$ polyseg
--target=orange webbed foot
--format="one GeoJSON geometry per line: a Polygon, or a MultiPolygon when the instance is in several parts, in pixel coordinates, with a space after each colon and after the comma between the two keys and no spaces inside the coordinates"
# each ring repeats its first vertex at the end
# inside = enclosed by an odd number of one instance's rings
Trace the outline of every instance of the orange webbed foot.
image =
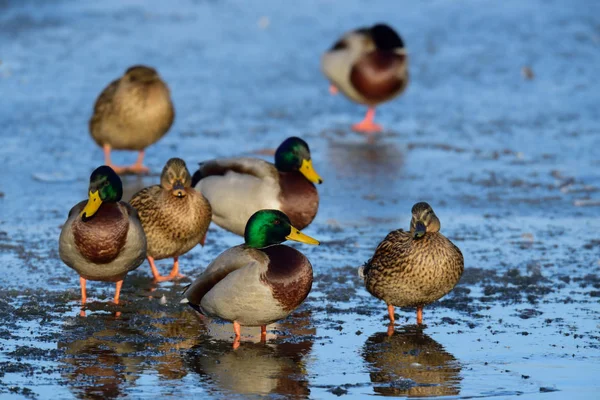
{"type": "Polygon", "coordinates": [[[353,125],[352,124],[352,129],[357,132],[366,133],[375,133],[380,132],[383,130],[382,126],[371,121],[362,121],[353,125]]]}
{"type": "Polygon", "coordinates": [[[335,86],[332,83],[329,87],[329,93],[332,95],[337,95],[339,91],[339,89],[335,86]]]}

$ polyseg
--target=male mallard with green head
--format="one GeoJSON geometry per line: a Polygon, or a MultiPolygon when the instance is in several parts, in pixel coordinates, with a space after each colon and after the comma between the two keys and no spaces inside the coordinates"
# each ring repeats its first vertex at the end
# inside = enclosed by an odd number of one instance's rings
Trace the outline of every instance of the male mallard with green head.
{"type": "Polygon", "coordinates": [[[59,241],[59,253],[62,260],[70,267],[77,271],[80,276],[82,303],[86,303],[86,280],[116,282],[116,290],[114,302],[118,303],[123,280],[127,273],[135,269],[142,264],[146,255],[146,239],[136,211],[129,204],[120,201],[123,193],[121,180],[109,166],[101,166],[92,172],[88,191],[89,199],[79,203],[70,210],[68,218],[62,229],[59,241]]]}
{"type": "Polygon", "coordinates": [[[244,234],[245,244],[236,246],[225,251],[209,264],[205,271],[185,290],[183,303],[187,303],[202,314],[233,322],[235,335],[234,347],[239,346],[240,326],[260,326],[263,340],[266,336],[266,325],[286,317],[304,301],[312,288],[313,274],[311,263],[303,254],[293,248],[280,244],[286,240],[292,240],[315,245],[320,244],[316,240],[302,233],[292,225],[289,218],[279,210],[260,210],[253,214],[247,223],[244,234]]]}
{"type": "Polygon", "coordinates": [[[375,106],[392,99],[399,95],[406,89],[408,82],[408,58],[402,38],[390,27],[384,24],[378,24],[371,27],[358,29],[347,33],[330,48],[323,56],[321,62],[322,71],[331,82],[330,93],[336,94],[338,89],[351,100],[369,107],[366,115],[363,121],[352,126],[354,130],[368,133],[382,131],[381,126],[373,122],[375,114],[375,106]]]}
{"type": "Polygon", "coordinates": [[[174,120],[174,109],[170,96],[170,91],[155,69],[146,66],[138,65],[129,68],[123,76],[109,84],[102,92],[96,101],[93,114],[89,122],[90,135],[104,151],[106,165],[110,166],[118,173],[143,173],[148,172],[148,168],[143,165],[144,149],[156,142],[166,134],[174,120]],[[112,165],[110,155],[111,149],[139,151],[136,163],[126,167],[119,167],[112,165]]]}
{"type": "Polygon", "coordinates": [[[417,324],[422,324],[422,308],[448,294],[459,281],[464,269],[464,260],[461,251],[448,239],[440,233],[440,221],[428,203],[420,202],[413,206],[410,228],[408,232],[401,229],[391,232],[377,247],[373,256],[359,271],[359,275],[364,279],[367,290],[376,297],[387,302],[391,327],[394,322],[394,307],[417,307],[417,324]]]}
{"type": "Polygon", "coordinates": [[[193,176],[192,185],[205,196],[212,206],[213,220],[216,224],[233,233],[243,236],[248,219],[257,211],[263,209],[276,209],[284,212],[298,229],[303,229],[310,224],[316,215],[319,202],[318,193],[313,183],[322,183],[322,180],[313,168],[310,151],[307,142],[297,137],[290,137],[279,146],[275,154],[275,164],[259,159],[251,158],[233,158],[212,160],[201,163],[199,169],[193,176]]]}
{"type": "Polygon", "coordinates": [[[211,206],[201,193],[191,188],[191,177],[184,160],[177,158],[171,158],[164,167],[161,176],[160,185],[154,185],[141,190],[132,197],[130,203],[138,212],[148,243],[147,257],[150,264],[155,281],[159,282],[180,277],[178,257],[189,251],[199,243],[203,245],[211,218],[211,206]],[[165,258],[174,258],[174,263],[171,273],[167,276],[161,276],[156,267],[154,261],[165,258]]]}

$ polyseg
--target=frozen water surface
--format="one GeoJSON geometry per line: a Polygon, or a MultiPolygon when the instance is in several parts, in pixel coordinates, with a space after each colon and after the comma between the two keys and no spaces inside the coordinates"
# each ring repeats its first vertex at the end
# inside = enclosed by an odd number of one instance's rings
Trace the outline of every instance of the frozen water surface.
{"type": "MultiPolygon", "coordinates": [[[[0,394],[2,398],[88,398],[190,396],[206,398],[365,398],[371,396],[444,396],[455,398],[579,399],[598,397],[600,369],[599,179],[600,115],[597,72],[600,61],[600,3],[593,1],[370,1],[245,2],[241,1],[102,1],[0,1],[0,158],[2,165],[0,188],[0,394]],[[178,116],[169,134],[146,152],[151,176],[124,178],[127,195],[158,180],[158,173],[168,158],[179,155],[190,164],[218,156],[254,155],[276,147],[286,136],[299,135],[310,143],[315,166],[323,178],[320,213],[306,232],[322,241],[321,247],[298,246],[315,266],[315,283],[307,302],[286,320],[270,327],[267,345],[257,343],[258,329],[245,328],[243,346],[233,352],[231,325],[201,320],[178,303],[181,290],[190,280],[153,286],[147,263],[126,278],[120,307],[109,304],[114,285],[93,282],[87,287],[90,298],[85,318],[80,317],[78,278],[58,257],[57,238],[70,207],[84,197],[90,172],[104,160],[88,134],[87,124],[94,101],[104,86],[134,63],[155,66],[171,88],[178,116]],[[366,293],[355,272],[389,230],[408,227],[412,203],[423,200],[431,203],[442,222],[442,231],[464,251],[466,270],[454,293],[425,309],[425,329],[414,327],[414,310],[401,310],[394,336],[386,336],[386,306],[366,293]],[[410,52],[411,83],[404,96],[379,108],[377,118],[387,129],[373,145],[348,129],[365,111],[340,96],[330,97],[319,69],[319,56],[343,31],[383,20],[399,29],[410,52]],[[533,70],[533,79],[524,78],[523,67],[533,70]]],[[[181,258],[183,273],[196,277],[212,258],[241,239],[212,226],[205,244],[181,258]]],[[[116,163],[133,162],[134,153],[116,153],[116,163]]]]}

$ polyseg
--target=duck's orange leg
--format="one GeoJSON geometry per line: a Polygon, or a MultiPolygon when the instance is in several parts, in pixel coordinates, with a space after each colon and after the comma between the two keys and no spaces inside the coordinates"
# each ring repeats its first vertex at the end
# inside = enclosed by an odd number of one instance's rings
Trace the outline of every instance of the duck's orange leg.
{"type": "Polygon", "coordinates": [[[261,325],[261,342],[266,342],[266,338],[267,332],[266,325],[261,325]]]}
{"type": "Polygon", "coordinates": [[[417,324],[420,325],[422,324],[423,318],[423,314],[422,316],[423,311],[423,307],[422,306],[418,306],[420,307],[417,307],[417,324]]]}
{"type": "Polygon", "coordinates": [[[390,321],[391,322],[389,323],[393,325],[395,322],[394,310],[394,306],[390,304],[388,304],[388,312],[390,321]]]}
{"type": "Polygon", "coordinates": [[[153,257],[148,256],[147,258],[149,262],[154,279],[154,282],[159,282],[171,280],[170,276],[161,276],[156,267],[154,261],[153,257]]]}
{"type": "Polygon", "coordinates": [[[234,350],[237,349],[240,345],[241,332],[241,328],[240,324],[236,321],[234,321],[233,324],[234,332],[235,336],[233,344],[233,348],[234,350]]]}
{"type": "Polygon", "coordinates": [[[80,277],[81,295],[81,303],[84,304],[85,304],[87,299],[86,292],[86,279],[82,277],[80,277]]]}
{"type": "MultiPolygon", "coordinates": [[[[85,304],[87,299],[86,292],[86,279],[82,277],[80,277],[81,295],[81,304],[83,305],[85,304]]],[[[80,311],[80,315],[81,317],[85,317],[86,315],[85,311],[82,306],[82,308],[80,311]]]]}
{"type": "Polygon", "coordinates": [[[174,257],[174,262],[172,270],[168,276],[169,280],[176,279],[174,278],[180,279],[185,277],[185,275],[180,274],[179,271],[179,264],[178,257],[174,257]]]}
{"type": "Polygon", "coordinates": [[[128,167],[124,167],[113,165],[111,159],[110,154],[111,150],[111,146],[107,144],[104,144],[103,148],[105,161],[105,165],[109,166],[110,167],[118,174],[122,174],[127,172],[128,171],[128,167]]]}
{"type": "Polygon", "coordinates": [[[375,111],[375,107],[369,107],[366,114],[364,119],[360,122],[352,126],[352,129],[358,132],[369,133],[373,133],[382,131],[382,127],[379,125],[374,123],[375,111]]]}
{"type": "Polygon", "coordinates": [[[207,235],[207,232],[206,232],[203,237],[200,241],[201,242],[199,242],[201,246],[204,246],[205,244],[206,239],[207,235]]]}
{"type": "Polygon", "coordinates": [[[339,90],[335,85],[331,84],[329,88],[329,91],[331,95],[337,95],[339,91],[339,90]]]}
{"type": "Polygon", "coordinates": [[[114,298],[114,302],[115,304],[119,304],[119,300],[121,288],[122,288],[123,280],[119,280],[121,281],[116,282],[116,289],[114,298]]]}
{"type": "Polygon", "coordinates": [[[126,167],[128,171],[130,171],[137,174],[144,174],[149,172],[149,168],[143,165],[143,161],[145,153],[144,150],[140,150],[142,151],[139,151],[138,156],[136,161],[133,165],[126,167]]]}

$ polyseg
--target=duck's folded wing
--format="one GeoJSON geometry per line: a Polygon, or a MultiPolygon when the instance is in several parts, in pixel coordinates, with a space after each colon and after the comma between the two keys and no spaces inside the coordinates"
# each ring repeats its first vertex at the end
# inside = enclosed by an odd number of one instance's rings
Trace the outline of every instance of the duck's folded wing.
{"type": "Polygon", "coordinates": [[[195,186],[200,180],[209,176],[222,176],[230,172],[234,172],[240,174],[245,174],[253,176],[259,179],[263,179],[268,178],[277,179],[278,175],[277,171],[273,164],[260,159],[250,158],[227,158],[211,160],[201,163],[199,168],[194,174],[192,178],[192,186],[195,186]]]}
{"type": "Polygon", "coordinates": [[[237,270],[257,261],[255,252],[242,245],[228,249],[218,256],[214,261],[210,263],[202,274],[190,285],[186,288],[183,294],[187,302],[195,308],[199,305],[203,297],[217,284],[231,273],[237,270]]]}

